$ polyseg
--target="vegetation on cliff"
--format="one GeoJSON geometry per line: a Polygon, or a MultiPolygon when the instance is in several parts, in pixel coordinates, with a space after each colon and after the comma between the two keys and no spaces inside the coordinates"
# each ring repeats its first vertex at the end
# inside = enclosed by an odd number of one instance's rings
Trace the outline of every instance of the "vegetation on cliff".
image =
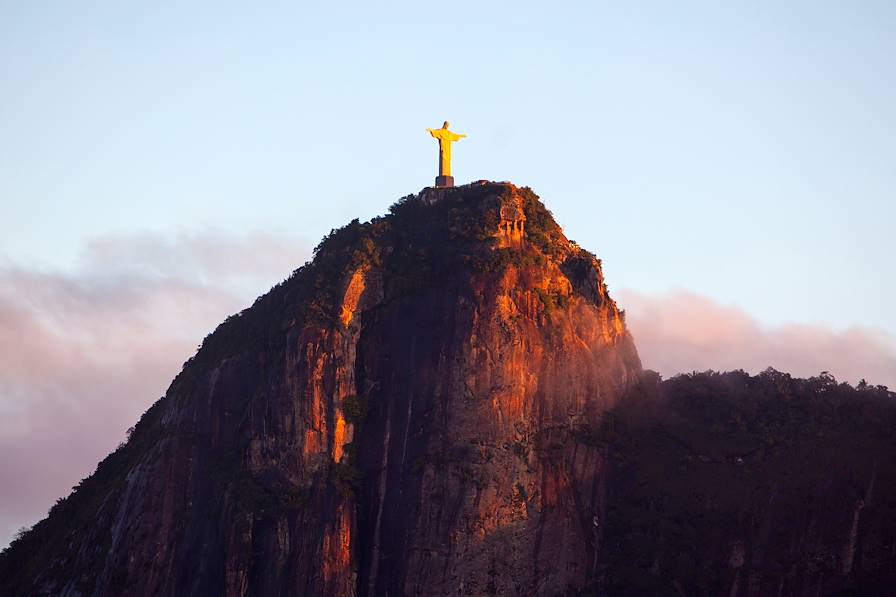
{"type": "Polygon", "coordinates": [[[803,380],[771,369],[753,377],[741,371],[693,373],[663,381],[649,372],[616,409],[604,417],[603,426],[591,437],[609,450],[613,472],[604,529],[604,590],[609,594],[733,594],[732,585],[749,594],[805,594],[810,588],[819,593],[884,594],[896,581],[892,549],[896,549],[896,393],[862,383],[857,389],[826,374],[803,380]]]}

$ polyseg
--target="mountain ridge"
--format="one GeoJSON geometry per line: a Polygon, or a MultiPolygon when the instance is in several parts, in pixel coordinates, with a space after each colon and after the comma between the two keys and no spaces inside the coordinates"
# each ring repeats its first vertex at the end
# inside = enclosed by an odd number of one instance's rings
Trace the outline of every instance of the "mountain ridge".
{"type": "MultiPolygon", "coordinates": [[[[885,424],[895,421],[892,394],[879,389],[848,390],[826,378],[806,383],[777,375],[688,377],[663,382],[642,367],[622,312],[608,293],[599,258],[569,241],[537,196],[527,187],[480,181],[459,187],[425,189],[394,204],[387,215],[334,230],[318,244],[312,260],[210,334],[160,399],[139,419],[128,439],[44,519],[0,555],[0,588],[4,594],[114,595],[364,595],[649,593],[742,591],[757,596],[779,581],[784,595],[886,580],[890,533],[881,514],[894,507],[893,436],[885,424]],[[809,447],[829,444],[799,430],[804,419],[827,434],[841,418],[858,431],[843,440],[874,460],[875,491],[863,459],[843,461],[843,470],[861,480],[863,495],[881,495],[859,509],[843,482],[824,500],[849,523],[832,570],[791,572],[768,568],[768,531],[750,529],[752,519],[788,522],[756,505],[776,499],[791,506],[825,479],[807,474],[804,487],[765,483],[763,475],[792,474],[792,461],[780,462],[785,434],[795,434],[809,447]],[[721,504],[715,527],[730,529],[730,537],[704,527],[693,494],[721,504]],[[729,440],[772,457],[738,463],[723,444],[729,440]],[[708,551],[685,549],[679,537],[709,535],[708,551]],[[744,487],[738,497],[712,498],[721,486],[744,487]],[[853,531],[867,518],[878,521],[878,533],[853,531]],[[843,416],[855,396],[868,414],[843,416]],[[670,524],[685,514],[696,517],[690,526],[670,524]],[[679,478],[694,479],[683,490],[679,478]]],[[[838,536],[820,538],[796,526],[791,532],[824,553],[838,536]]],[[[801,553],[794,566],[810,566],[814,552],[801,553]]],[[[799,522],[822,525],[823,513],[799,522]]]]}

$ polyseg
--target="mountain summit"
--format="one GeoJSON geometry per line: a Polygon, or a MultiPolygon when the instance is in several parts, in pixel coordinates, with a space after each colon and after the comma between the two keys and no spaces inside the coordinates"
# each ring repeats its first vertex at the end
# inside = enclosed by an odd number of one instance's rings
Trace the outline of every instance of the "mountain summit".
{"type": "Polygon", "coordinates": [[[824,376],[802,381],[771,371],[752,378],[744,373],[687,375],[664,382],[642,368],[622,313],[609,296],[598,258],[569,241],[533,191],[510,184],[483,181],[460,187],[429,188],[393,204],[388,215],[335,230],[316,247],[313,260],[209,335],[160,400],[145,413],[122,446],[0,557],[0,594],[186,596],[212,595],[394,595],[723,594],[818,594],[858,587],[881,588],[896,580],[896,468],[894,396],[884,388],[852,388],[824,376]]]}
{"type": "Polygon", "coordinates": [[[40,540],[19,575],[45,594],[148,595],[264,595],[443,594],[517,586],[554,591],[584,584],[593,573],[602,507],[604,459],[598,449],[575,440],[577,430],[598,424],[600,414],[615,405],[642,368],[620,311],[608,294],[598,259],[569,241],[530,189],[484,182],[455,188],[431,188],[393,204],[389,215],[333,231],[316,249],[313,260],[209,335],[163,397],[144,414],[125,445],[111,455],[32,532],[40,540]]]}

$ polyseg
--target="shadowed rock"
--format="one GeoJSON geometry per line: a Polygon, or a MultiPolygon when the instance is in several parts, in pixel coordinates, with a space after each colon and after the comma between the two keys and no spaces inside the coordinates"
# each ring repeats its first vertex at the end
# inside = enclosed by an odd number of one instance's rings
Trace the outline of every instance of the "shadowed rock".
{"type": "MultiPolygon", "coordinates": [[[[802,410],[753,429],[743,412],[746,438],[735,434],[731,451],[710,443],[703,432],[726,433],[727,416],[750,401],[725,402],[729,385],[702,390],[700,406],[719,404],[714,418],[692,420],[676,391],[689,395],[686,379],[662,383],[644,372],[622,314],[607,292],[599,260],[567,239],[537,197],[527,188],[483,181],[461,187],[431,188],[393,204],[389,215],[335,230],[317,247],[313,260],[209,335],[161,399],[144,414],[127,442],[0,557],[0,593],[7,595],[554,595],[586,591],[769,594],[813,594],[881,580],[893,562],[891,524],[871,532],[862,525],[893,506],[893,438],[863,422],[849,427],[876,433],[874,441],[854,443],[861,462],[875,461],[873,483],[859,464],[843,464],[840,476],[855,475],[860,496],[838,481],[820,502],[836,514],[788,518],[775,509],[826,481],[809,475],[794,486],[778,481],[779,468],[758,466],[756,453],[773,450],[780,431],[821,402],[800,402],[802,410]],[[666,524],[684,518],[702,521],[701,506],[714,513],[714,526],[666,524]],[[714,498],[719,485],[739,488],[742,500],[714,498]],[[721,465],[711,475],[686,477],[704,461],[721,465]],[[814,558],[831,554],[822,575],[814,558]],[[795,571],[767,564],[785,558],[795,571]],[[839,530],[828,535],[817,530],[830,522],[839,530]]],[[[778,378],[745,392],[820,395],[828,385],[791,389],[778,378]]],[[[892,395],[877,389],[862,399],[892,421],[892,395]]],[[[819,429],[836,425],[822,416],[819,429]]]]}

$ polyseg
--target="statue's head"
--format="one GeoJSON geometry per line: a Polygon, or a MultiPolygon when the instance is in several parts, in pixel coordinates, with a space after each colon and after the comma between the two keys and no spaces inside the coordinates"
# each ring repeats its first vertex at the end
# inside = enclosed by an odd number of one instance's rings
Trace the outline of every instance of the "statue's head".
{"type": "Polygon", "coordinates": [[[449,127],[449,123],[448,121],[444,121],[442,129],[448,129],[449,127]]]}

